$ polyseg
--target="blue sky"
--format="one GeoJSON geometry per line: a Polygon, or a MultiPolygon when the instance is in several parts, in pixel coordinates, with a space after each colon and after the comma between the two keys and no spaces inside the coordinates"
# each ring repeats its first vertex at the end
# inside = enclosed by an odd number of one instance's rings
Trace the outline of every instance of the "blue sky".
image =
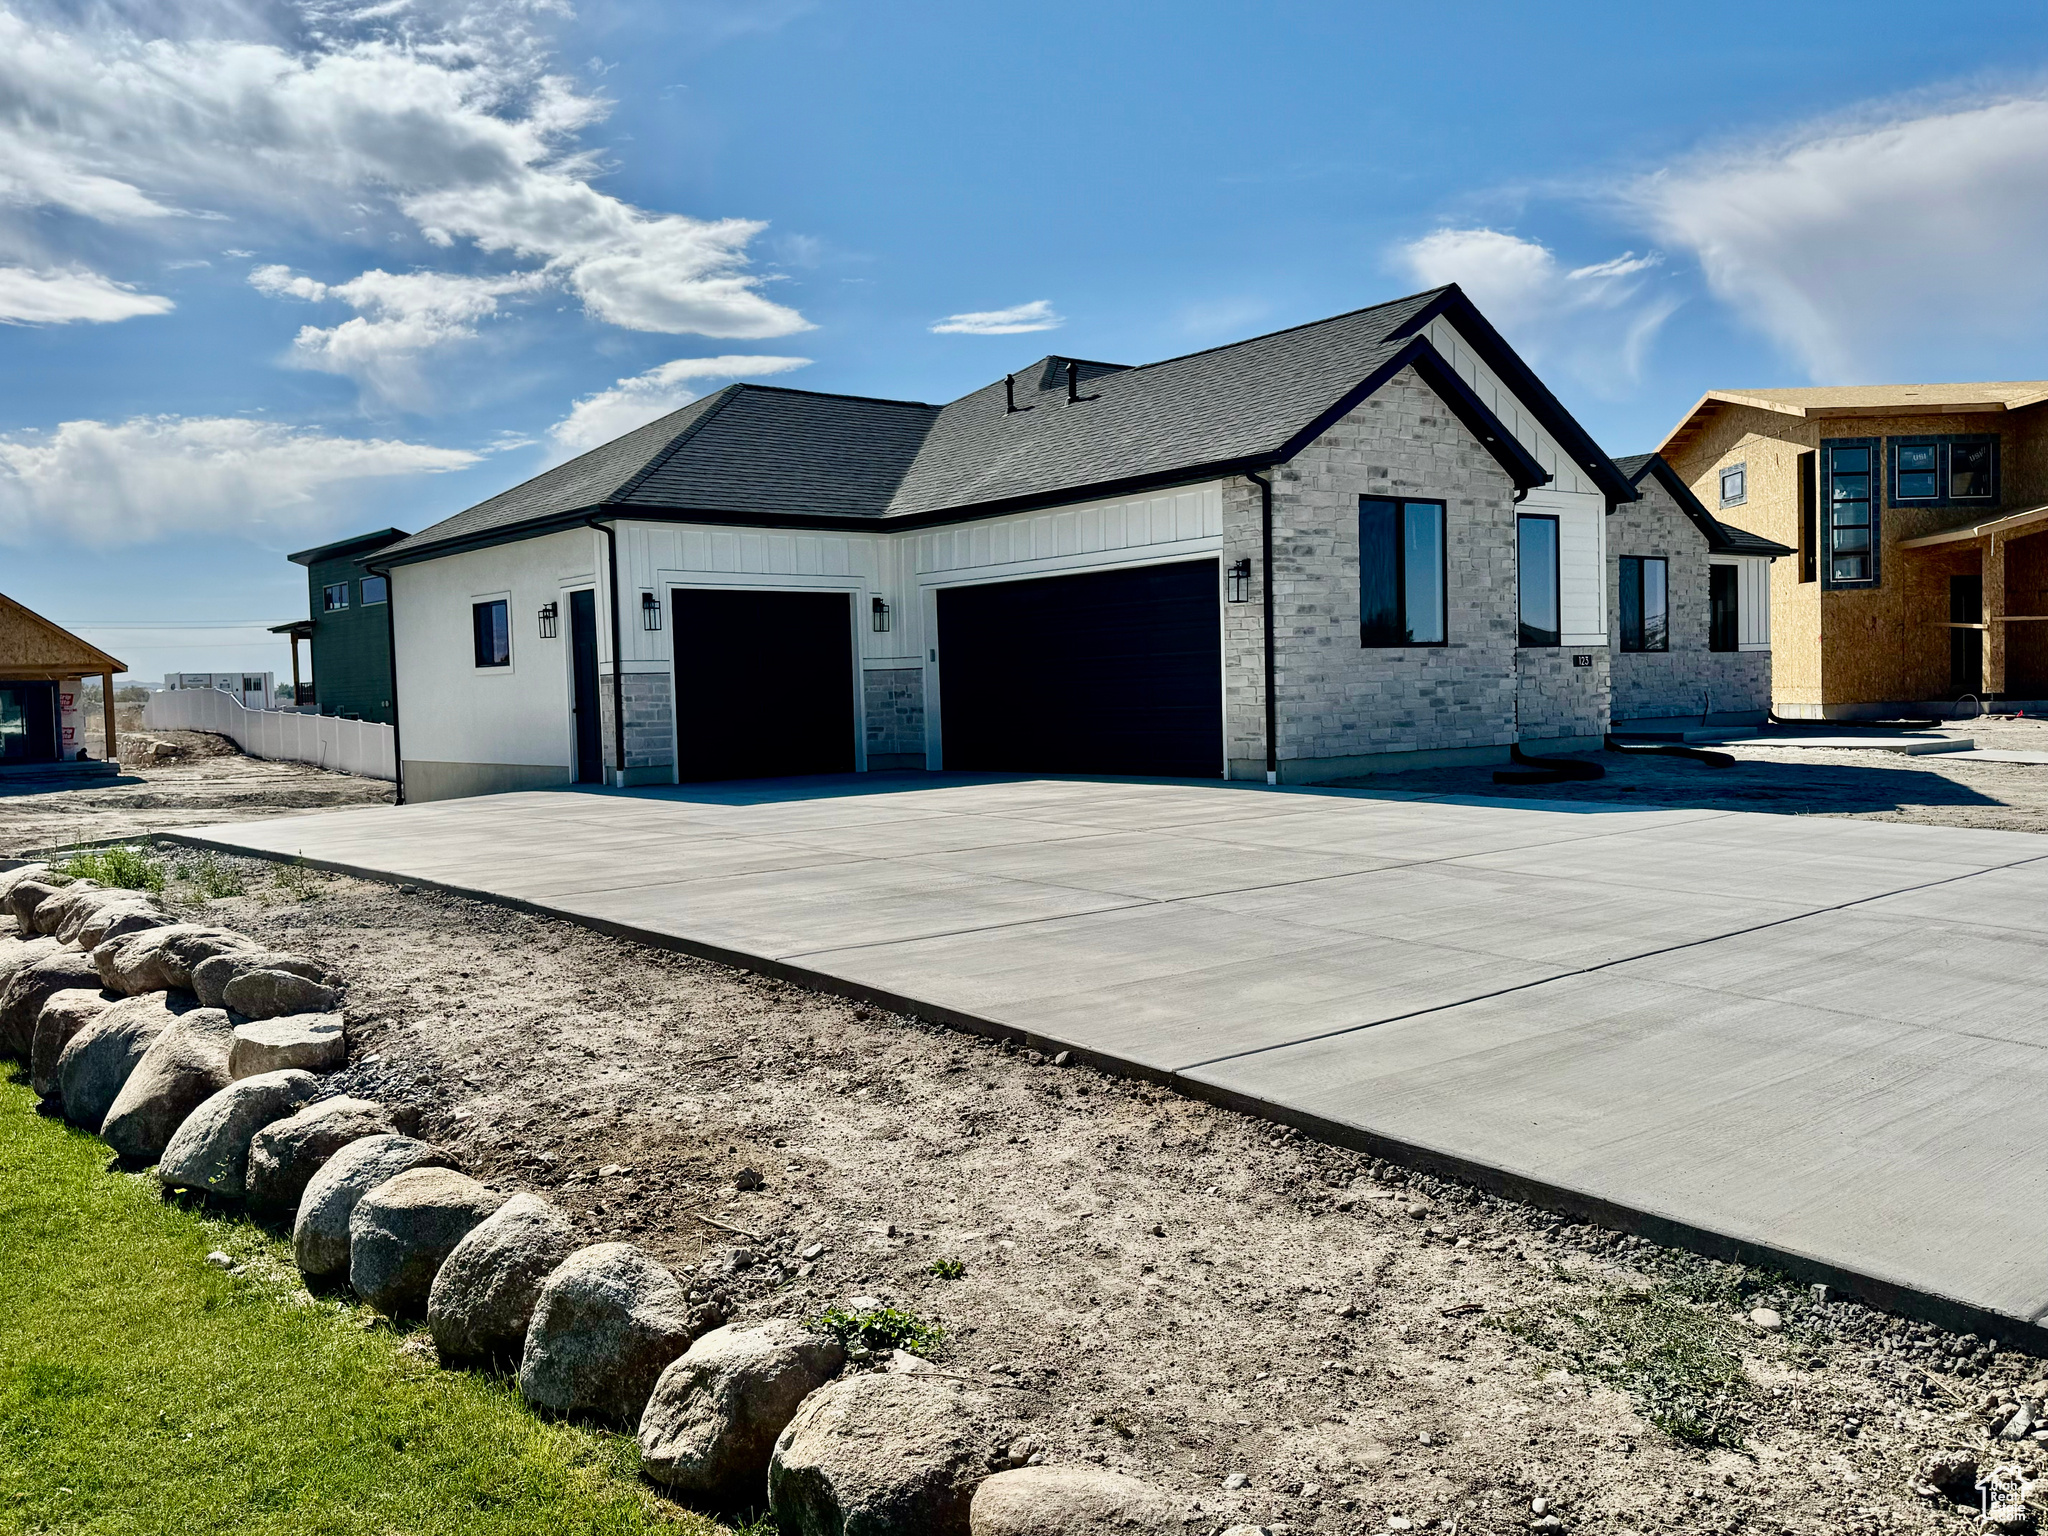
{"type": "Polygon", "coordinates": [[[415,530],[734,377],[936,402],[1049,352],[1142,363],[1459,280],[1613,454],[1648,449],[1706,387],[2048,376],[2048,11],[2037,4],[1720,6],[1043,3],[1030,7],[709,0],[444,0],[54,4],[0,0],[0,400],[0,589],[101,642],[150,680],[166,671],[287,666],[263,626],[305,613],[304,577],[285,552],[386,523],[415,530]]]}

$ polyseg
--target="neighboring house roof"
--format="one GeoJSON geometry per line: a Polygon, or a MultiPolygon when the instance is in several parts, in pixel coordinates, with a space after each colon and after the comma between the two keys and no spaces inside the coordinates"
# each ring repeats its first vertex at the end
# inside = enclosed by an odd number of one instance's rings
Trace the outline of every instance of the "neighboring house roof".
{"type": "Polygon", "coordinates": [[[2048,401],[2048,381],[2009,381],[1947,384],[1918,384],[1719,390],[1707,391],[1658,447],[1665,454],[1683,447],[1715,414],[1730,406],[1748,407],[1800,419],[1849,418],[1861,416],[1970,414],[2018,410],[2048,401]]]}
{"type": "Polygon", "coordinates": [[[398,528],[386,528],[372,533],[357,536],[287,555],[288,560],[308,567],[320,561],[377,550],[409,536],[398,528]]]}
{"type": "Polygon", "coordinates": [[[0,676],[44,680],[75,675],[126,672],[126,664],[8,597],[0,593],[0,676]]]}
{"type": "Polygon", "coordinates": [[[1439,314],[1448,315],[1477,353],[1612,501],[1633,499],[1633,487],[1454,285],[1246,341],[1138,367],[1048,356],[1011,378],[1018,410],[1009,410],[1005,380],[998,380],[943,407],[736,383],[391,546],[382,557],[400,563],[577,525],[597,515],[794,527],[925,524],[1145,489],[1268,466],[1288,459],[1403,369],[1413,366],[1523,489],[1551,478],[1420,332],[1439,314]],[[1079,400],[1067,399],[1070,362],[1079,400]]]}
{"type": "Polygon", "coordinates": [[[1670,493],[1681,509],[1703,534],[1712,553],[1754,555],[1776,558],[1794,554],[1793,548],[1721,522],[1712,516],[1678,474],[1659,453],[1619,457],[1614,461],[1633,485],[1639,485],[1645,475],[1651,475],[1670,493]]]}

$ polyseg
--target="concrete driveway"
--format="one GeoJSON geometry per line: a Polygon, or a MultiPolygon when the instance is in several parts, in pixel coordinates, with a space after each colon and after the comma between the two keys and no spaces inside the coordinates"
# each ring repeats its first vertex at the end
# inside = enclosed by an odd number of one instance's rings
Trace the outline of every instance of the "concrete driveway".
{"type": "Polygon", "coordinates": [[[1737,813],[1205,785],[916,775],[637,791],[526,793],[404,807],[353,809],[173,835],[181,840],[480,893],[827,984],[1137,1067],[1205,1094],[1706,1250],[1769,1258],[1873,1297],[2044,1344],[2048,1328],[2048,839],[2026,834],[1737,813]]]}

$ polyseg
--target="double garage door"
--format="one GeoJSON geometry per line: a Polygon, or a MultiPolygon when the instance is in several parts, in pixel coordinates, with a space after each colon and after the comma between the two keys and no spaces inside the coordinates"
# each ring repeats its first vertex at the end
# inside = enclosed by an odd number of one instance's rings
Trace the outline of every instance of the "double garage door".
{"type": "MultiPolygon", "coordinates": [[[[1223,760],[1218,564],[1205,560],[943,589],[938,593],[938,667],[944,764],[950,770],[1220,777],[1223,760]]],[[[854,766],[855,678],[850,601],[844,594],[676,590],[674,632],[697,660],[680,680],[684,778],[694,780],[851,771],[854,766]]]]}

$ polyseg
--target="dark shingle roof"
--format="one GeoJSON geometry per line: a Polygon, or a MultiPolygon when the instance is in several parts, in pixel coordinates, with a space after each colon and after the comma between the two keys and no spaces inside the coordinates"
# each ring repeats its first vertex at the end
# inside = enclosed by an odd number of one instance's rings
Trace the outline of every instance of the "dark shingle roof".
{"type": "Polygon", "coordinates": [[[1713,517],[1671,466],[1656,452],[1617,458],[1613,461],[1633,486],[1647,474],[1653,474],[1705,536],[1712,552],[1783,557],[1795,553],[1790,547],[1724,523],[1713,517]]]}
{"type": "Polygon", "coordinates": [[[1614,499],[1632,498],[1633,488],[1453,286],[1183,357],[1136,367],[1050,356],[1013,375],[1018,411],[1008,411],[1001,379],[943,407],[737,383],[423,531],[382,553],[400,560],[568,525],[591,513],[693,515],[745,523],[826,525],[854,520],[935,520],[1267,465],[1289,457],[1399,368],[1414,365],[1522,486],[1541,484],[1546,474],[1418,333],[1434,315],[1449,309],[1514,390],[1614,499]],[[1079,402],[1067,401],[1068,362],[1074,362],[1079,402]]]}

